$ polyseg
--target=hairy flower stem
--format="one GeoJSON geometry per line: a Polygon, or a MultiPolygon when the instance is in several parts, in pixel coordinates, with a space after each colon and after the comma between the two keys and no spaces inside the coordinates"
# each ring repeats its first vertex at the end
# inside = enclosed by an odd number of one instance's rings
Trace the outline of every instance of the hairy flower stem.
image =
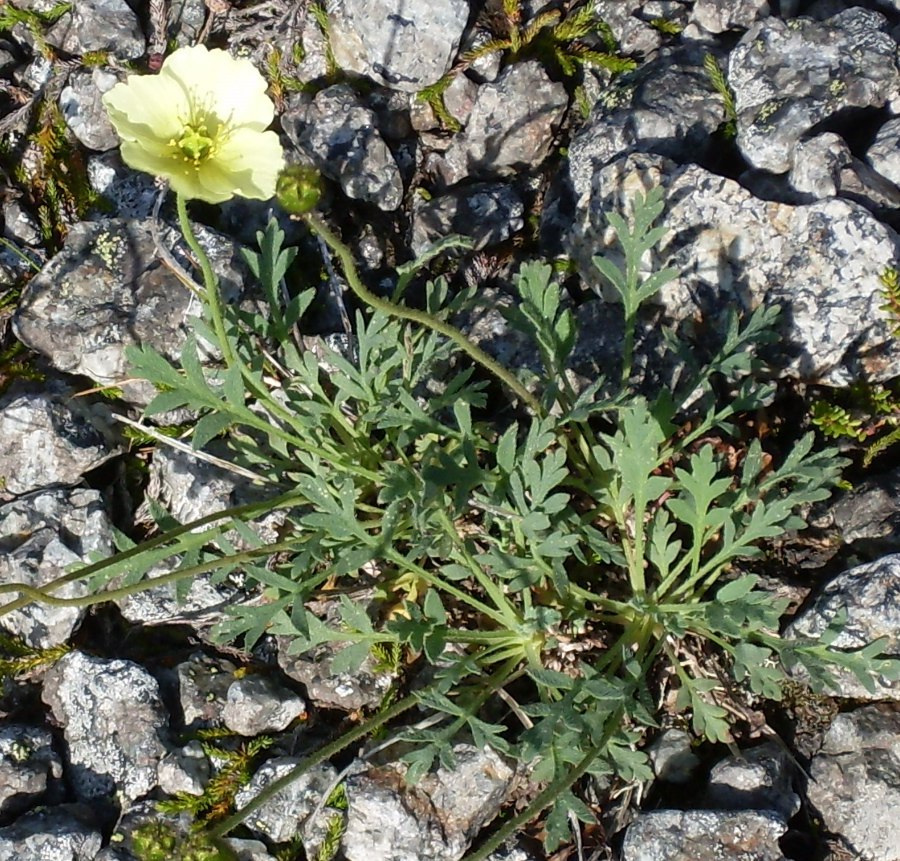
{"type": "MultiPolygon", "coordinates": [[[[291,491],[274,499],[251,503],[222,510],[174,528],[129,549],[120,552],[115,555],[70,572],[41,586],[42,600],[67,583],[93,576],[114,564],[120,564],[201,527],[229,518],[244,518],[249,519],[258,514],[296,505],[305,501],[303,496],[296,491],[291,491]]],[[[0,606],[0,617],[16,611],[31,603],[33,599],[21,597],[0,606]]],[[[23,586],[32,589],[31,584],[7,583],[0,585],[0,595],[12,592],[24,594],[23,586]]],[[[159,581],[151,581],[148,585],[156,585],[159,581]]],[[[179,551],[173,548],[173,554],[179,551]]]]}
{"type": "Polygon", "coordinates": [[[183,195],[177,193],[176,198],[179,222],[184,239],[199,263],[206,292],[206,298],[217,339],[221,347],[226,367],[231,367],[236,364],[237,359],[226,333],[220,295],[218,278],[213,270],[207,255],[195,237],[187,212],[187,201],[183,195]]]}
{"type": "Polygon", "coordinates": [[[312,230],[317,233],[340,259],[347,282],[358,298],[371,307],[393,317],[409,320],[447,337],[474,361],[484,367],[520,399],[537,416],[543,415],[543,410],[539,402],[522,384],[515,376],[453,326],[435,318],[428,313],[393,303],[374,294],[361,282],[351,250],[312,212],[302,216],[312,230]]]}

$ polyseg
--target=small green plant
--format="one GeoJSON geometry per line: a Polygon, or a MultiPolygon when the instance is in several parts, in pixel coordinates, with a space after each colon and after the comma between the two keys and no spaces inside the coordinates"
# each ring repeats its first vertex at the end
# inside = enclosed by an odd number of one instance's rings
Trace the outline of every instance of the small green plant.
{"type": "Polygon", "coordinates": [[[36,148],[37,166],[30,171],[18,164],[13,170],[14,179],[25,190],[27,202],[36,213],[43,243],[51,251],[60,248],[70,225],[81,219],[93,207],[103,208],[106,201],[91,188],[87,178],[85,162],[73,142],[71,134],[59,109],[55,102],[44,100],[39,104],[36,127],[27,138],[36,148]]]}
{"type": "Polygon", "coordinates": [[[804,525],[796,510],[827,497],[845,462],[833,448],[813,451],[813,435],[743,442],[741,419],[771,401],[775,387],[764,381],[755,348],[772,340],[778,308],[760,307],[742,321],[733,313],[701,363],[697,347],[668,339],[669,358],[684,369],[677,389],[638,393],[633,360],[641,308],[675,273],[664,268],[644,277],[642,262],[662,242],[663,192],[657,188],[634,198],[631,214],[609,214],[625,260],[621,268],[602,256],[593,262],[621,301],[625,334],[619,368],[580,391],[566,373],[577,338],[575,318],[549,265],[535,261],[520,268],[509,324],[530,339],[543,366],[540,375],[515,374],[487,355],[449,322],[474,299],[469,290],[452,297],[445,277],[426,282],[424,311],[402,302],[419,269],[444,248],[399,269],[393,300],[374,295],[362,282],[349,249],[311,210],[298,215],[331,249],[361,307],[356,313],[354,355],[306,353],[290,335],[314,296],[311,289],[286,300],[281,282],[297,255],[273,220],[245,257],[267,301],[263,312],[213,304],[195,325],[197,336],[222,345],[223,367],[203,368],[195,341],[189,339],[177,366],[146,346],[130,352],[134,372],[157,386],[148,417],[187,405],[199,415],[191,440],[198,452],[216,437],[271,498],[182,525],[168,524],[159,536],[42,587],[4,583],[0,593],[20,593],[0,608],[0,616],[33,600],[84,606],[213,571],[221,577],[238,571],[261,600],[233,607],[215,636],[250,647],[266,633],[287,637],[291,654],[338,643],[332,670],[351,672],[370,656],[411,667],[430,665],[429,684],[397,697],[318,750],[238,812],[222,819],[232,790],[210,793],[196,813],[216,809],[213,836],[224,836],[297,775],[357,742],[384,732],[380,746],[406,741],[406,780],[413,784],[437,764],[453,766],[453,742],[464,737],[530,766],[537,794],[467,858],[483,861],[504,839],[541,814],[549,851],[569,837],[570,815],[592,819],[577,789],[586,774],[639,783],[652,775],[642,745],[667,698],[702,739],[728,741],[735,728],[729,701],[736,691],[757,699],[779,699],[787,670],[801,664],[816,686],[830,683],[834,666],[850,669],[870,688],[876,675],[898,676],[898,663],[881,658],[881,642],[850,653],[832,649],[835,626],[820,640],[782,640],[778,630],[786,604],[764,589],[748,567],[768,542],[804,525]],[[277,541],[267,544],[251,528],[252,519],[278,507],[286,516],[277,541]],[[59,599],[54,592],[72,579],[85,579],[94,595],[59,599]],[[176,557],[182,561],[165,578],[142,579],[155,562],[176,557]],[[310,606],[331,597],[334,613],[325,621],[310,606]],[[403,720],[417,706],[430,716],[413,726],[403,720]],[[350,598],[360,588],[376,596],[368,606],[350,598]],[[504,717],[513,688],[517,705],[511,718],[504,717]]]}
{"type": "Polygon", "coordinates": [[[72,649],[69,645],[63,644],[46,649],[42,649],[28,645],[22,640],[4,633],[0,631],[0,680],[26,675],[53,665],[72,649]]]}
{"type": "Polygon", "coordinates": [[[592,2],[564,10],[555,8],[540,12],[532,20],[526,21],[519,0],[504,0],[501,13],[492,19],[494,37],[477,48],[463,54],[451,70],[438,81],[420,91],[417,98],[430,105],[437,118],[451,131],[458,131],[461,125],[447,110],[442,97],[455,77],[481,58],[490,54],[505,53],[511,63],[533,57],[537,58],[556,74],[566,78],[573,78],[582,66],[594,66],[619,74],[636,68],[636,62],[619,54],[610,30],[596,14],[592,2]],[[595,35],[602,39],[606,50],[599,50],[590,46],[586,38],[595,35]]]}
{"type": "Polygon", "coordinates": [[[275,742],[271,736],[259,736],[248,741],[241,741],[234,749],[217,742],[233,740],[234,734],[224,730],[213,729],[200,731],[197,735],[202,741],[204,751],[211,760],[220,764],[216,773],[207,783],[202,794],[180,793],[170,799],[159,802],[157,806],[160,811],[166,813],[189,812],[198,823],[210,823],[224,818],[233,812],[234,797],[238,791],[248,784],[263,752],[275,742]]]}
{"type": "Polygon", "coordinates": [[[326,76],[330,79],[336,78],[340,70],[336,60],[331,42],[330,29],[330,24],[326,7],[322,2],[312,2],[309,7],[309,12],[316,24],[324,40],[325,44],[326,76]]]}
{"type": "Polygon", "coordinates": [[[221,841],[213,838],[201,831],[193,831],[186,835],[181,833],[171,824],[160,820],[146,823],[137,828],[131,836],[129,848],[131,852],[138,861],[236,861],[237,856],[221,841]]]}
{"type": "Polygon", "coordinates": [[[879,308],[888,315],[891,325],[891,333],[895,338],[900,336],[900,271],[893,267],[887,267],[879,277],[882,284],[882,295],[885,301],[879,308]]]}
{"type": "Polygon", "coordinates": [[[0,7],[0,33],[10,31],[18,25],[25,27],[33,37],[38,48],[45,57],[52,58],[53,54],[52,48],[48,45],[45,39],[45,32],[47,28],[57,21],[72,8],[72,3],[68,2],[57,3],[46,12],[40,12],[22,9],[13,4],[10,0],[6,0],[0,7]]]}
{"type": "Polygon", "coordinates": [[[722,99],[725,112],[725,121],[721,129],[727,139],[733,139],[737,133],[737,113],[734,95],[714,54],[708,53],[704,57],[704,68],[712,86],[722,99]]]}
{"type": "Polygon", "coordinates": [[[895,444],[900,437],[900,397],[886,385],[857,383],[834,395],[836,402],[820,399],[813,401],[810,414],[811,422],[827,438],[849,438],[861,442],[869,441],[863,459],[863,466],[867,467],[875,458],[895,444]]]}

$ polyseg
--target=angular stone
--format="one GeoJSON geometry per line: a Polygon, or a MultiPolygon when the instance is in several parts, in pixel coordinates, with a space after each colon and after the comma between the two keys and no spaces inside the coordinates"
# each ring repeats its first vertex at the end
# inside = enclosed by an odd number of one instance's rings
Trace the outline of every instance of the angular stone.
{"type": "Polygon", "coordinates": [[[781,852],[777,841],[787,830],[780,817],[775,814],[750,811],[695,811],[664,810],[643,813],[628,827],[623,847],[623,861],[788,861],[781,852]]]}
{"type": "Polygon", "coordinates": [[[727,80],[734,93],[738,119],[737,145],[745,159],[754,167],[782,174],[792,168],[794,147],[811,128],[850,108],[880,108],[898,99],[900,80],[895,41],[886,30],[887,21],[880,13],[852,7],[820,23],[807,18],[768,18],[749,29],[729,57],[727,80]]]}
{"type": "Polygon", "coordinates": [[[342,848],[347,861],[459,861],[476,834],[495,817],[512,786],[514,771],[491,749],[480,750],[472,745],[458,744],[452,748],[457,765],[453,768],[440,767],[411,788],[405,788],[399,771],[389,767],[375,769],[347,780],[347,791],[350,804],[342,848]]]}
{"type": "Polygon", "coordinates": [[[403,192],[403,183],[396,161],[376,128],[376,118],[371,110],[363,106],[350,85],[338,84],[320,91],[309,105],[303,98],[294,99],[282,117],[282,124],[286,134],[298,147],[325,175],[339,182],[347,197],[376,204],[383,211],[394,211],[401,203],[403,192]]]}
{"type": "MultiPolygon", "coordinates": [[[[0,583],[18,582],[39,588],[66,574],[76,565],[88,563],[95,555],[104,556],[111,554],[113,549],[112,525],[106,513],[100,492],[94,490],[78,488],[70,490],[48,490],[0,506],[0,538],[4,551],[0,558],[0,583]]],[[[54,606],[39,602],[34,602],[1,617],[0,625],[35,648],[47,649],[67,642],[83,617],[87,609],[75,606],[54,606]]],[[[82,597],[90,592],[84,581],[74,580],[54,591],[54,595],[65,598],[82,597]]]]}
{"type": "Polygon", "coordinates": [[[94,861],[102,843],[102,835],[99,827],[93,820],[90,809],[80,804],[67,804],[54,807],[40,808],[21,817],[12,824],[0,829],[0,861],[94,861]]]}
{"type": "MultiPolygon", "coordinates": [[[[144,406],[156,393],[153,386],[143,381],[127,381],[132,375],[124,352],[129,345],[149,345],[175,362],[188,335],[192,333],[191,317],[201,314],[195,295],[162,263],[154,241],[152,220],[111,219],[97,222],[80,222],[69,231],[64,248],[27,284],[14,319],[15,333],[24,344],[48,357],[53,366],[62,371],[86,376],[103,385],[120,386],[126,400],[144,406]]],[[[198,239],[209,254],[226,303],[241,294],[246,271],[235,244],[212,231],[197,228],[198,239]]],[[[185,270],[191,270],[180,235],[160,221],[159,241],[185,270]]]]}
{"type": "Polygon", "coordinates": [[[474,248],[478,250],[504,241],[523,227],[524,204],[516,191],[507,184],[495,183],[478,183],[471,185],[461,186],[428,201],[415,200],[413,207],[410,248],[415,256],[422,254],[433,242],[452,234],[467,236],[472,239],[474,248]]]}
{"type": "Polygon", "coordinates": [[[120,141],[101,102],[102,95],[111,89],[119,81],[112,72],[97,68],[89,72],[74,73],[69,77],[67,86],[60,93],[59,105],[67,125],[82,144],[89,149],[97,151],[106,151],[117,147],[120,141]]]}
{"type": "Polygon", "coordinates": [[[345,0],[334,6],[329,17],[331,41],[338,67],[368,76],[386,87],[407,92],[417,92],[440,79],[450,67],[459,45],[470,13],[469,4],[466,0],[444,0],[440,4],[427,0],[406,0],[401,5],[392,0],[345,0]]]}
{"type": "Polygon", "coordinates": [[[77,799],[87,802],[103,802],[115,794],[119,800],[131,801],[146,795],[156,787],[158,764],[166,752],[161,738],[166,732],[168,716],[161,701],[157,681],[141,667],[130,661],[95,658],[74,650],[62,658],[44,675],[42,696],[62,729],[67,745],[67,774],[77,799]]]}
{"type": "Polygon", "coordinates": [[[225,725],[233,731],[248,737],[285,730],[293,721],[305,715],[306,705],[303,699],[270,678],[258,675],[249,675],[232,682],[227,691],[223,717],[225,725]]]}
{"type": "Polygon", "coordinates": [[[495,82],[479,87],[465,130],[456,135],[439,165],[442,178],[449,186],[469,177],[486,178],[510,175],[519,171],[535,169],[549,152],[555,130],[562,120],[568,101],[563,84],[551,81],[541,65],[533,60],[511,65],[501,73],[495,82]]]}
{"type": "Polygon", "coordinates": [[[112,425],[107,406],[95,399],[76,397],[76,390],[53,380],[41,384],[40,391],[33,391],[34,386],[15,384],[0,398],[0,487],[9,494],[17,495],[54,485],[70,485],[79,482],[83,475],[121,452],[121,438],[112,425]]]}
{"type": "Polygon", "coordinates": [[[825,826],[829,831],[841,834],[860,856],[875,861],[900,861],[900,821],[896,815],[900,805],[900,715],[894,707],[866,706],[837,716],[825,736],[821,750],[812,759],[808,789],[809,801],[821,815],[825,826]]]}
{"type": "Polygon", "coordinates": [[[714,765],[711,771],[706,793],[708,806],[733,810],[770,810],[780,815],[786,824],[799,811],[801,803],[800,798],[792,789],[794,766],[783,748],[775,742],[766,742],[758,746],[742,752],[740,756],[727,757],[714,765]]]}
{"type": "Polygon", "coordinates": [[[782,310],[778,321],[779,345],[768,354],[781,376],[841,387],[861,378],[878,381],[900,376],[900,343],[891,335],[892,324],[884,310],[882,273],[900,257],[900,237],[858,204],[831,198],[799,207],[759,200],[738,184],[695,165],[678,166],[656,155],[632,154],[595,171],[574,177],[576,206],[562,241],[586,282],[610,302],[617,298],[591,261],[599,253],[618,265],[623,258],[604,214],[610,211],[627,213],[634,195],[661,184],[665,190],[664,211],[658,222],[667,230],[658,250],[647,254],[644,274],[669,266],[678,274],[650,302],[661,307],[667,320],[675,325],[690,318],[705,320],[707,326],[721,325],[729,310],[777,304],[782,310]]]}
{"type": "Polygon", "coordinates": [[[63,772],[62,762],[53,748],[53,739],[48,729],[20,724],[7,723],[0,727],[0,817],[6,820],[23,812],[37,802],[51,802],[61,800],[64,790],[61,780],[63,772]]]}
{"type": "MultiPolygon", "coordinates": [[[[884,640],[883,655],[900,658],[900,603],[896,600],[900,589],[900,554],[891,554],[876,561],[855,566],[834,577],[818,593],[808,607],[798,614],[785,631],[785,638],[805,637],[818,639],[838,614],[846,613],[846,623],[832,643],[834,649],[856,650],[880,639],[884,640]]],[[[834,670],[836,684],[833,693],[840,696],[867,700],[876,699],[900,700],[900,679],[886,679],[877,675],[873,680],[874,690],[870,691],[850,672],[834,670]]],[[[797,668],[798,677],[804,678],[803,668],[797,668]]]]}
{"type": "Polygon", "coordinates": [[[125,0],[74,0],[71,11],[62,17],[45,35],[48,43],[70,54],[79,55],[96,51],[109,52],[121,60],[135,59],[142,56],[146,49],[146,43],[139,20],[125,0]]]}

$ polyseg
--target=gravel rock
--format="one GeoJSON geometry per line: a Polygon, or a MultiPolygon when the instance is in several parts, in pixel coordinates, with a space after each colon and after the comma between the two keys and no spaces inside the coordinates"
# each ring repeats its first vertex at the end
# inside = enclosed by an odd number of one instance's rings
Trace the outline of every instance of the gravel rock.
{"type": "Polygon", "coordinates": [[[223,714],[224,723],[231,730],[242,735],[251,737],[264,733],[280,732],[306,713],[306,705],[303,699],[270,678],[257,675],[249,675],[232,682],[228,689],[223,714]]]}
{"type": "Polygon", "coordinates": [[[774,813],[670,810],[643,813],[628,827],[623,847],[623,861],[787,861],[778,846],[778,841],[786,829],[780,817],[774,813]]]}
{"type": "Polygon", "coordinates": [[[55,807],[46,807],[26,814],[10,825],[0,829],[0,861],[93,861],[100,850],[102,836],[99,828],[94,825],[90,812],[84,805],[68,804],[55,807]]]}
{"type": "Polygon", "coordinates": [[[880,127],[874,139],[865,154],[866,161],[881,175],[894,184],[900,186],[900,118],[889,120],[880,127]]]}
{"type": "MultiPolygon", "coordinates": [[[[785,637],[805,637],[818,638],[839,613],[847,613],[846,623],[831,645],[836,649],[855,650],[884,637],[883,654],[900,657],[900,605],[897,601],[897,593],[900,582],[900,554],[892,554],[870,563],[865,563],[846,570],[831,580],[818,592],[809,606],[798,614],[785,631],[785,637]]],[[[876,699],[900,700],[900,681],[876,677],[874,691],[868,691],[852,674],[842,671],[834,673],[837,683],[836,693],[840,696],[867,700],[876,699]]]]}
{"type": "Polygon", "coordinates": [[[821,750],[812,760],[808,794],[811,803],[822,817],[825,827],[830,831],[840,833],[860,856],[875,861],[900,861],[900,825],[896,813],[900,806],[900,714],[894,709],[877,706],[867,706],[851,712],[839,714],[826,734],[821,750]]]}
{"type": "Polygon", "coordinates": [[[443,181],[450,185],[467,178],[494,178],[532,169],[549,153],[554,133],[561,122],[567,105],[567,95],[562,84],[550,81],[540,63],[530,61],[514,64],[503,71],[495,82],[482,85],[478,90],[465,130],[456,135],[443,157],[433,164],[443,181]]]}
{"type": "Polygon", "coordinates": [[[158,783],[162,792],[172,795],[183,793],[197,796],[202,795],[212,773],[211,765],[200,741],[195,740],[189,742],[183,747],[172,750],[161,759],[158,769],[158,783]]]}
{"type": "Polygon", "coordinates": [[[406,0],[401,5],[394,0],[344,0],[335,4],[329,18],[332,45],[338,67],[367,76],[389,88],[409,92],[417,92],[440,79],[449,68],[459,45],[470,13],[469,4],[466,0],[447,0],[436,4],[426,0],[406,0]]]}
{"type": "MultiPolygon", "coordinates": [[[[305,821],[314,811],[325,793],[329,791],[337,775],[337,770],[326,764],[314,766],[266,801],[260,809],[251,814],[246,821],[247,827],[277,843],[290,841],[301,832],[305,821]]],[[[302,760],[294,757],[275,757],[265,762],[256,772],[248,785],[239,791],[235,797],[235,808],[239,810],[248,804],[270,784],[294,770],[302,760]]],[[[333,811],[327,808],[327,815],[333,811]]]]}
{"type": "Polygon", "coordinates": [[[74,397],[76,390],[50,379],[42,384],[39,392],[29,385],[14,384],[0,398],[0,485],[7,494],[18,495],[56,485],[74,485],[87,473],[121,452],[121,438],[111,425],[108,408],[101,402],[88,397],[74,397]]]}
{"type": "MultiPolygon", "coordinates": [[[[0,583],[20,582],[35,587],[41,587],[66,574],[75,565],[88,563],[94,555],[107,556],[113,551],[112,528],[98,491],[85,489],[41,491],[0,506],[0,537],[4,550],[0,558],[0,583]]],[[[86,612],[85,608],[47,605],[37,601],[2,617],[2,627],[34,648],[47,649],[67,642],[86,612]]],[[[85,596],[90,591],[84,581],[76,580],[61,586],[54,594],[66,598],[85,596]]]]}
{"type": "Polygon", "coordinates": [[[710,774],[706,794],[707,806],[735,810],[775,811],[786,823],[800,810],[800,798],[792,789],[794,768],[783,747],[773,742],[766,743],[742,752],[739,757],[727,757],[714,765],[710,774]]]}
{"type": "Polygon", "coordinates": [[[476,250],[502,242],[523,227],[524,204],[515,190],[507,185],[496,183],[479,183],[460,187],[428,201],[415,200],[413,209],[410,246],[415,257],[422,254],[432,243],[451,234],[457,234],[470,237],[476,250]]]}
{"type": "MultiPolygon", "coordinates": [[[[144,382],[122,382],[131,376],[124,352],[129,345],[150,345],[171,360],[178,359],[187,335],[194,330],[189,318],[201,314],[197,299],[161,261],[154,242],[151,220],[110,219],[98,222],[77,224],[70,231],[64,247],[25,288],[14,321],[15,333],[24,344],[47,357],[53,366],[62,371],[86,376],[103,385],[119,385],[126,400],[144,406],[156,392],[153,386],[144,382]]],[[[197,229],[197,234],[219,278],[224,301],[230,301],[240,294],[246,269],[239,261],[236,245],[210,230],[197,229]]],[[[171,250],[183,269],[191,269],[175,231],[160,222],[160,245],[171,250]]]]}
{"type": "Polygon", "coordinates": [[[92,190],[101,195],[107,200],[118,217],[140,220],[148,218],[152,213],[156,199],[160,192],[153,178],[147,174],[134,171],[124,166],[117,151],[89,156],[87,163],[87,178],[92,190]]]}
{"type": "Polygon", "coordinates": [[[47,728],[19,724],[7,723],[0,727],[0,819],[6,820],[25,811],[36,802],[46,803],[61,800],[63,789],[61,779],[63,772],[62,762],[53,748],[53,737],[47,728]]]}
{"type": "Polygon", "coordinates": [[[404,789],[401,775],[393,768],[372,769],[366,773],[352,777],[346,783],[350,805],[342,849],[347,861],[459,861],[475,834],[495,817],[512,786],[515,772],[491,749],[480,750],[472,745],[458,744],[452,747],[456,765],[452,770],[442,766],[422,779],[415,787],[404,789]]]}
{"type": "Polygon", "coordinates": [[[68,126],[81,143],[90,150],[106,151],[119,146],[119,138],[115,131],[101,102],[102,95],[111,89],[118,81],[116,74],[97,68],[89,72],[72,73],[68,80],[68,84],[62,91],[59,101],[60,108],[68,126]]]}
{"type": "Polygon", "coordinates": [[[591,176],[581,176],[575,189],[578,206],[563,243],[585,280],[610,301],[615,297],[591,262],[598,252],[618,263],[621,254],[603,214],[611,210],[627,210],[633,194],[660,184],[665,188],[665,211],[659,223],[668,229],[660,250],[648,255],[646,272],[670,265],[679,274],[650,301],[661,304],[671,326],[692,317],[722,321],[731,307],[750,309],[765,303],[782,307],[779,323],[780,345],[773,357],[781,375],[834,386],[846,385],[862,376],[874,382],[900,375],[900,348],[891,333],[883,306],[881,274],[900,254],[900,237],[857,204],[831,198],[800,207],[761,201],[736,183],[693,165],[678,167],[660,156],[636,154],[614,161],[591,176]]]}
{"type": "Polygon", "coordinates": [[[122,61],[142,57],[146,49],[146,43],[139,20],[125,0],[74,0],[71,11],[62,17],[46,34],[46,39],[49,44],[70,54],[79,55],[96,51],[109,52],[122,61]]]}
{"type": "Polygon", "coordinates": [[[806,18],[789,19],[767,18],[749,30],[729,57],[727,80],[734,94],[738,119],[737,145],[745,159],[755,167],[779,174],[791,169],[795,144],[813,127],[850,108],[880,108],[897,99],[900,88],[896,43],[886,31],[887,20],[879,13],[853,7],[820,23],[806,18]]]}
{"type": "Polygon", "coordinates": [[[589,191],[593,176],[600,167],[629,152],[654,152],[679,161],[702,160],[715,144],[713,133],[725,120],[725,111],[721,99],[715,92],[703,67],[703,58],[706,48],[690,45],[665,51],[661,56],[611,84],[594,106],[589,119],[570,144],[567,172],[577,201],[589,191]]]}
{"type": "Polygon", "coordinates": [[[303,154],[315,164],[323,174],[339,182],[347,197],[373,203],[386,212],[394,210],[400,205],[403,194],[403,183],[397,163],[378,131],[374,112],[361,104],[351,86],[339,83],[320,91],[309,104],[303,97],[294,99],[282,117],[282,125],[287,135],[303,154]]]}
{"type": "Polygon", "coordinates": [[[144,796],[156,787],[158,764],[166,752],[162,740],[169,719],[161,700],[157,681],[136,663],[123,660],[105,660],[74,651],[62,657],[44,677],[42,698],[62,728],[66,743],[66,773],[76,797],[84,802],[101,802],[114,794],[118,800],[130,801],[144,796]]]}
{"type": "Polygon", "coordinates": [[[700,26],[709,33],[722,33],[729,30],[746,29],[760,19],[768,17],[771,10],[769,0],[697,0],[692,9],[690,20],[700,26]]]}
{"type": "Polygon", "coordinates": [[[188,660],[177,665],[174,669],[175,683],[181,708],[183,725],[186,730],[191,731],[221,723],[228,690],[235,677],[236,665],[224,659],[210,657],[201,652],[195,652],[188,660]]]}
{"type": "Polygon", "coordinates": [[[658,779],[666,783],[679,784],[686,783],[692,779],[700,764],[700,760],[692,750],[692,738],[686,731],[675,729],[667,729],[660,733],[648,747],[647,751],[654,773],[658,779]]]}

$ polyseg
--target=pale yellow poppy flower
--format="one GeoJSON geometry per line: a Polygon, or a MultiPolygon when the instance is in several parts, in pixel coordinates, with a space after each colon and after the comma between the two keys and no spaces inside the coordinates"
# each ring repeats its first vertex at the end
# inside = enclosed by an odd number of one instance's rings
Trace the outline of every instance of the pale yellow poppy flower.
{"type": "Polygon", "coordinates": [[[122,142],[121,152],[124,162],[131,167],[168,180],[172,189],[184,198],[219,203],[237,196],[265,200],[274,195],[278,175],[284,165],[283,150],[275,132],[265,130],[274,118],[274,104],[265,94],[266,81],[249,60],[234,58],[225,51],[198,46],[177,49],[166,59],[157,75],[130,75],[103,96],[103,104],[122,142]]]}

